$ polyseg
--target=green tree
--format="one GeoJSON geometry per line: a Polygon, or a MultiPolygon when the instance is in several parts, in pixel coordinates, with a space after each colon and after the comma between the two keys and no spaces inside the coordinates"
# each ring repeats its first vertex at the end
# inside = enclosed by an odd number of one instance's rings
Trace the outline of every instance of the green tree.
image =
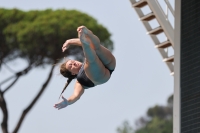
{"type": "Polygon", "coordinates": [[[117,128],[117,133],[134,133],[133,127],[130,125],[128,121],[124,121],[122,126],[117,128]]]}
{"type": "Polygon", "coordinates": [[[20,77],[25,75],[33,69],[37,67],[43,67],[48,65],[52,65],[50,71],[46,79],[41,87],[39,92],[26,108],[22,112],[21,116],[14,129],[11,133],[17,133],[22,124],[24,119],[28,113],[32,108],[43,93],[51,79],[52,75],[55,65],[52,64],[56,64],[62,61],[63,57],[73,56],[76,60],[83,61],[83,55],[82,48],[77,46],[72,46],[64,53],[61,52],[61,48],[63,43],[68,39],[77,38],[77,32],[76,30],[79,25],[84,25],[90,29],[100,38],[102,45],[103,45],[112,51],[113,49],[113,43],[110,39],[111,34],[109,33],[107,29],[97,22],[95,19],[88,15],[75,10],[66,10],[62,9],[58,10],[53,10],[49,9],[40,11],[34,10],[25,12],[17,9],[6,9],[0,8],[0,72],[2,66],[6,67],[13,75],[0,82],[0,86],[8,81],[13,80],[6,88],[0,88],[0,107],[2,111],[3,115],[1,126],[3,133],[8,133],[8,113],[7,104],[5,99],[4,94],[10,90],[20,77]],[[19,58],[24,59],[27,63],[27,67],[24,69],[18,72],[13,71],[11,67],[6,64],[19,58]]]}
{"type": "Polygon", "coordinates": [[[137,130],[133,131],[133,126],[132,128],[129,124],[125,124],[117,129],[117,132],[120,133],[172,133],[173,120],[172,115],[173,117],[173,95],[172,95],[168,98],[167,103],[167,105],[165,106],[159,106],[157,105],[148,109],[146,115],[147,113],[147,116],[141,117],[137,120],[136,121],[136,129],[137,130]]]}
{"type": "Polygon", "coordinates": [[[149,121],[147,122],[145,126],[135,131],[137,132],[134,133],[172,133],[172,119],[162,119],[158,117],[154,116],[156,117],[154,117],[149,121]]]}

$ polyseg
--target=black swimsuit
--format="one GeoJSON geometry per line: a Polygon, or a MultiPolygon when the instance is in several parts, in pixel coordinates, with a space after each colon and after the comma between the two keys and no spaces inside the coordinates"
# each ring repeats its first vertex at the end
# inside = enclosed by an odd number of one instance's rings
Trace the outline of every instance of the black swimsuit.
{"type": "Polygon", "coordinates": [[[79,71],[79,73],[77,75],[77,79],[80,84],[87,87],[94,87],[95,86],[93,82],[86,76],[84,69],[84,63],[79,71]]]}
{"type": "MultiPolygon", "coordinates": [[[[79,71],[79,73],[77,75],[77,79],[80,84],[86,87],[94,87],[95,86],[93,82],[86,76],[84,69],[84,64],[86,63],[84,63],[79,71]]],[[[106,67],[104,68],[107,68],[109,70],[110,74],[111,75],[114,70],[110,70],[106,67]]]]}

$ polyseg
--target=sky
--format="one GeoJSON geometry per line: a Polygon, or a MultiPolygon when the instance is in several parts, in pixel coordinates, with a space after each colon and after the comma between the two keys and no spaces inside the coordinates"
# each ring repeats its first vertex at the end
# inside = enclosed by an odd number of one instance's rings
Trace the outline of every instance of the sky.
{"type": "MultiPolygon", "coordinates": [[[[150,37],[146,34],[146,30],[143,25],[138,19],[138,17],[129,0],[117,0],[113,1],[103,0],[99,1],[89,0],[61,0],[57,1],[53,0],[17,0],[0,0],[0,7],[9,9],[16,8],[27,11],[30,10],[41,10],[49,8],[54,9],[75,9],[88,14],[93,17],[109,31],[112,35],[111,39],[114,41],[114,49],[113,53],[116,58],[117,63],[116,68],[112,75],[111,79],[106,83],[87,90],[78,102],[59,111],[53,108],[53,105],[58,102],[58,97],[66,81],[66,79],[59,74],[59,69],[57,66],[54,71],[53,77],[45,92],[26,117],[18,133],[64,133],[68,132],[73,133],[78,133],[82,132],[89,133],[117,133],[116,130],[126,119],[132,126],[136,120],[142,116],[145,116],[147,109],[156,105],[166,105],[167,99],[173,92],[173,76],[170,76],[170,73],[160,54],[156,48],[154,48],[154,44],[150,37]]],[[[23,110],[30,102],[37,93],[47,77],[50,70],[50,66],[46,66],[45,68],[38,68],[33,70],[17,82],[11,90],[6,93],[5,97],[7,101],[9,112],[9,131],[11,132],[15,126],[23,110]]],[[[19,59],[8,64],[15,71],[22,70],[26,65],[24,61],[19,59]]],[[[1,81],[12,74],[4,67],[0,72],[0,81],[1,81]]],[[[67,98],[72,94],[75,81],[74,79],[63,95],[67,98]]],[[[2,120],[2,115],[0,112],[0,120],[2,120]]],[[[2,88],[7,86],[5,84],[2,88]]]]}

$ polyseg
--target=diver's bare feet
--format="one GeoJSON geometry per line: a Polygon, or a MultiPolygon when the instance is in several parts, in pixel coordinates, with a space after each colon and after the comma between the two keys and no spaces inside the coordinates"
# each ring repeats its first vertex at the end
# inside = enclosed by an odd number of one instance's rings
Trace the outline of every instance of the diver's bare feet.
{"type": "Polygon", "coordinates": [[[78,29],[80,30],[77,30],[79,35],[80,41],[84,44],[88,45],[89,47],[90,43],[90,39],[88,39],[87,33],[86,35],[84,31],[83,33],[83,29],[78,29]]]}
{"type": "Polygon", "coordinates": [[[81,29],[85,34],[89,35],[87,34],[92,33],[89,29],[86,29],[88,28],[84,26],[80,26],[77,28],[77,32],[79,32],[81,29]]]}

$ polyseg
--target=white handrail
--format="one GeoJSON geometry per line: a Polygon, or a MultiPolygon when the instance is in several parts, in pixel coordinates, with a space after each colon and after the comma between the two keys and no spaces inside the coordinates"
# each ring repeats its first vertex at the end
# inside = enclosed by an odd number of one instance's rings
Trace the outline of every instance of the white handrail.
{"type": "MultiPolygon", "coordinates": [[[[166,3],[166,19],[168,22],[168,5],[166,3]]],[[[169,52],[167,51],[169,51],[168,48],[166,50],[167,56],[169,52]]],[[[168,39],[166,36],[166,41],[168,39]]]]}
{"type": "Polygon", "coordinates": [[[171,12],[174,17],[174,11],[171,5],[168,0],[164,0],[168,7],[168,8],[171,12]]]}
{"type": "MultiPolygon", "coordinates": [[[[173,16],[174,16],[174,10],[168,0],[164,0],[166,4],[168,9],[169,9],[173,16]]],[[[156,1],[160,4],[159,0],[156,1]]]]}
{"type": "Polygon", "coordinates": [[[165,33],[167,37],[170,41],[172,43],[172,47],[174,47],[174,30],[170,22],[168,21],[166,21],[166,15],[160,4],[157,0],[145,0],[147,1],[149,6],[155,15],[157,19],[157,20],[165,32],[165,33]]]}
{"type": "Polygon", "coordinates": [[[151,16],[149,19],[145,20],[142,19],[146,17],[148,18],[149,16],[144,14],[141,8],[142,8],[145,6],[149,6],[149,7],[151,11],[150,16],[153,14],[156,19],[160,25],[160,27],[164,32],[167,38],[167,41],[163,42],[160,42],[158,36],[154,35],[150,35],[155,45],[155,46],[159,46],[161,47],[157,47],[157,49],[163,58],[171,73],[171,75],[173,75],[174,69],[174,65],[171,61],[174,59],[171,57],[169,57],[168,52],[168,47],[172,46],[172,50],[174,46],[174,30],[171,24],[168,19],[168,10],[167,8],[167,13],[164,11],[166,10],[161,7],[161,3],[156,0],[130,0],[131,3],[138,15],[140,19],[144,25],[148,33],[153,30],[155,30],[156,29],[152,28],[149,22],[151,18],[151,16]],[[163,45],[165,47],[162,47],[163,45]],[[166,50],[167,47],[167,52],[166,50]],[[161,44],[162,46],[160,46],[161,44]]]}
{"type": "Polygon", "coordinates": [[[168,5],[166,3],[166,18],[168,21],[168,5]]]}

